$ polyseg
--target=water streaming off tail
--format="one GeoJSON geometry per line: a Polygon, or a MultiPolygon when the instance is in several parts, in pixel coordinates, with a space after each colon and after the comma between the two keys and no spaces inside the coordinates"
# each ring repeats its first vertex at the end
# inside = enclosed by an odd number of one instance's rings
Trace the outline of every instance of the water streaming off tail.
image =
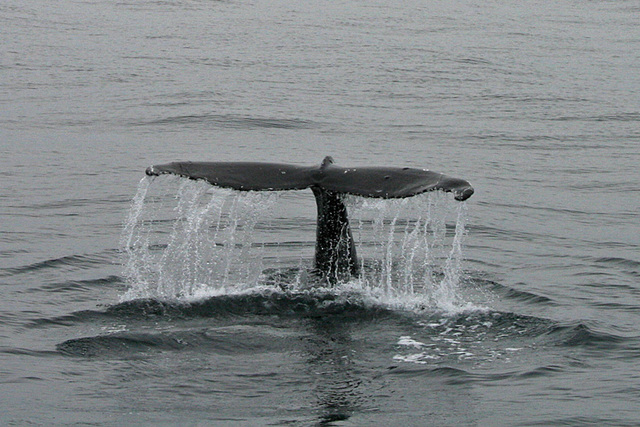
{"type": "MultiPolygon", "coordinates": [[[[131,286],[124,298],[177,298],[194,296],[201,292],[224,291],[228,288],[238,289],[255,285],[263,269],[262,256],[265,242],[256,241],[254,230],[257,223],[277,200],[278,193],[237,192],[215,188],[201,181],[190,181],[173,178],[167,180],[180,185],[174,194],[151,194],[149,179],[144,177],[134,199],[123,235],[122,244],[128,257],[125,267],[125,275],[131,286]]],[[[166,192],[168,186],[158,185],[159,189],[166,192]]]]}
{"type": "MultiPolygon", "coordinates": [[[[121,244],[127,256],[124,273],[131,287],[122,299],[147,298],[175,299],[207,296],[268,286],[295,291],[323,285],[311,274],[315,231],[315,217],[297,221],[302,217],[315,215],[315,209],[301,213],[297,211],[292,224],[291,211],[286,211],[290,192],[240,192],[212,187],[207,183],[171,177],[145,178],[141,181],[124,228],[121,244]]],[[[409,304],[415,302],[447,310],[454,310],[463,306],[456,291],[461,272],[462,248],[465,232],[466,204],[454,201],[450,194],[436,192],[405,199],[383,200],[349,196],[345,198],[363,275],[342,287],[362,290],[383,302],[409,304]]],[[[303,199],[314,203],[311,191],[306,191],[303,199]]]]}
{"type": "Polygon", "coordinates": [[[457,289],[462,269],[462,247],[465,236],[466,204],[454,201],[451,195],[441,192],[421,194],[411,198],[386,200],[349,197],[350,218],[362,267],[362,282],[367,289],[377,294],[381,294],[390,302],[426,304],[449,311],[454,311],[464,307],[465,303],[459,300],[457,289]]]}

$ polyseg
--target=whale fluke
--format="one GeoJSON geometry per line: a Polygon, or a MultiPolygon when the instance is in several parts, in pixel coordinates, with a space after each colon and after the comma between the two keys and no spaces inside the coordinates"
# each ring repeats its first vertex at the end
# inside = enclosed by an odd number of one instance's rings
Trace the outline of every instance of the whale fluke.
{"type": "Polygon", "coordinates": [[[332,157],[326,157],[320,166],[302,166],[286,164],[250,162],[179,162],[150,166],[146,171],[147,175],[173,174],[197,180],[202,179],[216,186],[243,191],[272,191],[312,189],[318,206],[318,221],[315,261],[316,271],[331,283],[347,280],[359,272],[355,246],[349,225],[346,207],[341,198],[342,194],[388,199],[414,196],[425,192],[439,190],[453,193],[456,200],[464,201],[474,193],[472,186],[465,180],[451,177],[424,169],[370,166],[347,168],[335,166],[332,157]]]}
{"type": "Polygon", "coordinates": [[[297,190],[309,188],[312,182],[309,177],[312,168],[293,165],[283,164],[251,162],[175,162],[161,165],[151,166],[145,171],[147,175],[173,174],[197,180],[202,179],[216,186],[244,191],[264,191],[297,190]]]}

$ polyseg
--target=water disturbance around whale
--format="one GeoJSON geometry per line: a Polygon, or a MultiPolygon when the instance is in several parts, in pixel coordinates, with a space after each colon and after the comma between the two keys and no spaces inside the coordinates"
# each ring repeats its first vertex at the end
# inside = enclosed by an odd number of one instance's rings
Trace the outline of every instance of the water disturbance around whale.
{"type": "MultiPolygon", "coordinates": [[[[133,201],[121,241],[127,256],[125,273],[131,286],[124,298],[192,298],[249,291],[266,287],[287,291],[307,291],[314,288],[325,288],[336,284],[317,274],[312,255],[302,248],[306,242],[287,242],[285,230],[279,242],[263,230],[271,229],[286,211],[286,205],[304,196],[298,192],[240,192],[211,186],[204,182],[161,177],[159,181],[149,178],[142,179],[133,201]]],[[[342,198],[350,213],[354,248],[360,255],[356,266],[358,274],[345,281],[340,289],[359,289],[388,303],[395,300],[452,310],[463,309],[455,290],[461,274],[462,244],[465,234],[466,206],[464,202],[454,202],[447,193],[435,192],[404,199],[380,200],[351,196],[342,198]]],[[[300,224],[305,229],[312,225],[300,224]]]]}

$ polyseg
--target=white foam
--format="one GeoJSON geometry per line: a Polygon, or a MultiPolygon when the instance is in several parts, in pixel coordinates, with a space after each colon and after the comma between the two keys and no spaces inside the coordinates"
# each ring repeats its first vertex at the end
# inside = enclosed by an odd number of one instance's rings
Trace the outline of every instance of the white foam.
{"type": "Polygon", "coordinates": [[[407,346],[418,348],[420,348],[426,346],[426,344],[422,342],[412,339],[411,336],[401,336],[398,341],[397,343],[398,345],[407,346]]]}

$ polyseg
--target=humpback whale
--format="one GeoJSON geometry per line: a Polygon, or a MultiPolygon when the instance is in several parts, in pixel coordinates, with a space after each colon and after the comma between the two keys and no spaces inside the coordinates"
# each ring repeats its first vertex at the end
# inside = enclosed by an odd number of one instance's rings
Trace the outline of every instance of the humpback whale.
{"type": "Polygon", "coordinates": [[[347,209],[341,197],[346,194],[367,197],[388,199],[414,196],[425,192],[439,190],[453,193],[456,200],[465,201],[475,192],[472,186],[465,180],[422,169],[403,167],[358,167],[346,168],[335,165],[333,159],[327,156],[319,166],[301,166],[288,164],[249,162],[178,162],[150,166],[145,172],[150,176],[172,174],[196,180],[204,180],[215,186],[242,191],[274,191],[311,189],[315,197],[317,206],[317,224],[314,269],[321,278],[332,284],[360,275],[355,245],[349,224],[347,209]]]}

